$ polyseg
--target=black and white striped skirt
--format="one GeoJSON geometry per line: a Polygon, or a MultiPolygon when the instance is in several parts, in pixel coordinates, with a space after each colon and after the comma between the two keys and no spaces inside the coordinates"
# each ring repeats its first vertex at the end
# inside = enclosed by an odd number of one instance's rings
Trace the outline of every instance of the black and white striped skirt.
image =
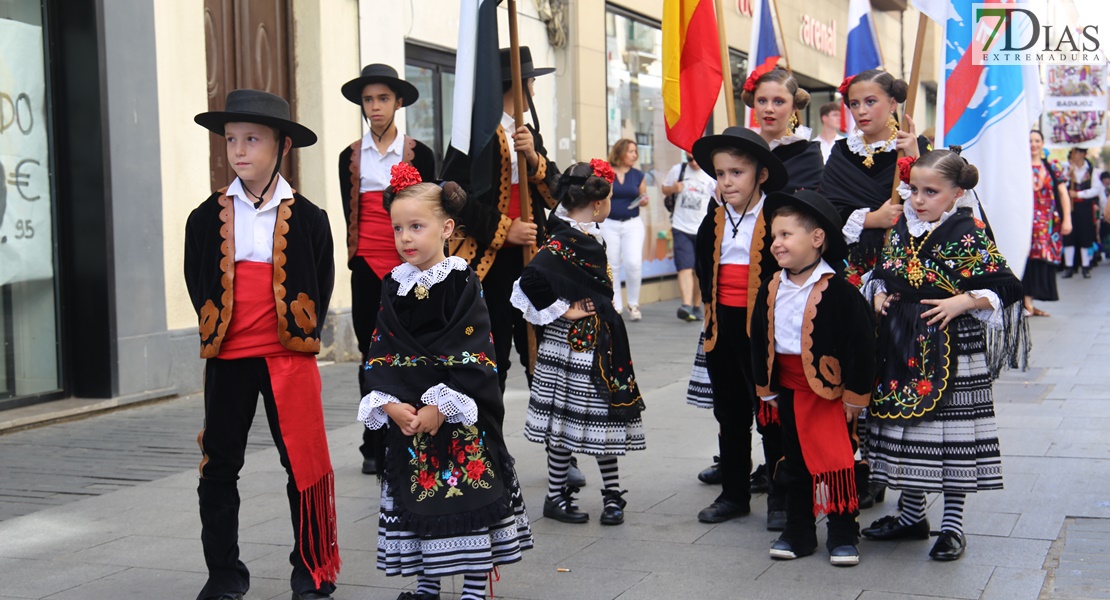
{"type": "Polygon", "coordinates": [[[699,337],[692,372],[689,380],[686,399],[687,404],[698,408],[713,409],[713,387],[708,374],[706,355],[704,349],[704,331],[699,337]]]}
{"type": "Polygon", "coordinates": [[[951,384],[954,391],[935,411],[931,419],[915,421],[908,425],[901,420],[870,417],[868,425],[868,457],[872,480],[893,488],[933,492],[946,491],[968,493],[1003,488],[999,442],[994,410],[992,384],[986,364],[985,343],[982,327],[958,331],[953,347],[957,368],[951,384]]]}
{"type": "Polygon", "coordinates": [[[545,326],[542,340],[538,347],[524,434],[527,439],[586,454],[597,455],[622,455],[627,451],[646,449],[645,434],[642,419],[638,416],[627,422],[610,419],[608,403],[601,395],[591,376],[594,358],[593,351],[579,352],[573,350],[567,340],[570,322],[563,317],[545,326]]]}

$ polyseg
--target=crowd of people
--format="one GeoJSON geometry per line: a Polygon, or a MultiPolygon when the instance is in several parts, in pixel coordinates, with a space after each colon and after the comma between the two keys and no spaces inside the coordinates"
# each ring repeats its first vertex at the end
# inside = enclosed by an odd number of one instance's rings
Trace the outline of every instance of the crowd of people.
{"type": "MultiPolygon", "coordinates": [[[[825,546],[833,566],[858,565],[860,536],[879,541],[937,537],[928,554],[939,562],[959,559],[966,549],[962,510],[967,494],[1003,487],[991,384],[1004,367],[1023,366],[1029,354],[1026,316],[1044,314],[1031,301],[1055,299],[1056,264],[1088,277],[1098,192],[1090,162],[1078,151],[1062,166],[1040,161],[1040,133],[1030,134],[1036,204],[1030,265],[1021,280],[1008,267],[972,193],[980,175],[955,149],[936,149],[896,118],[908,84],[877,68],[845,80],[839,89],[857,129],[839,137],[839,104],[821,107],[822,130],[815,140],[797,117],[811,99],[790,72],[776,67],[751,74],[741,95],[760,128],[731,127],[698,140],[662,184],[673,219],[674,255],[681,297],[677,318],[704,324],[692,360],[688,401],[711,410],[718,424],[718,455],[698,478],[722,490],[695,518],[713,524],[750,515],[753,493],[767,492],[767,529],[780,533],[769,549],[770,559],[791,561],[817,552],[816,516],[828,515],[825,546]],[[860,529],[859,510],[884,500],[886,488],[902,491],[896,511],[860,529]],[[943,495],[943,521],[935,534],[924,514],[929,492],[943,495]],[[761,438],[764,465],[752,469],[753,427],[761,438]]],[[[361,109],[368,133],[342,150],[339,159],[361,394],[356,417],[365,424],[363,472],[380,475],[377,568],[418,582],[398,599],[436,600],[444,577],[463,576],[462,599],[484,598],[488,573],[518,560],[535,543],[505,431],[504,391],[514,345],[530,391],[523,436],[547,452],[547,490],[541,515],[572,526],[591,520],[576,496],[586,482],[574,454],[594,456],[600,473],[600,524],[620,526],[628,503],[620,483],[619,456],[647,447],[640,390],[623,315],[638,322],[646,186],[634,140],[617,141],[607,158],[575,163],[561,173],[546,152],[537,120],[518,127],[511,114],[514,84],[531,95],[533,80],[548,73],[521,47],[521,80],[512,80],[508,51],[501,51],[504,108],[486,181],[476,181],[471,156],[449,153],[437,178],[430,148],[398,131],[393,118],[420,95],[388,65],[369,65],[340,91],[361,109]]],[[[202,113],[195,121],[224,139],[236,179],[189,215],[184,272],[199,320],[205,403],[199,494],[203,550],[209,574],[197,600],[243,598],[251,581],[238,552],[238,476],[259,394],[287,477],[293,538],[291,587],[296,600],[331,598],[340,566],[333,474],[327,448],[315,357],[335,278],[329,218],[278,173],[284,153],[316,142],[316,134],[291,119],[287,101],[262,91],[231,91],[224,110],[202,113]]]]}

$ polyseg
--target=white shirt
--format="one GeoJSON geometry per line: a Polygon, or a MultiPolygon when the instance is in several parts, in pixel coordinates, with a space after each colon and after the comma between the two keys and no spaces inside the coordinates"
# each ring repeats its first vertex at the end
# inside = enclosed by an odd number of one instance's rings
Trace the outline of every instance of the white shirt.
{"type": "Polygon", "coordinates": [[[836,141],[845,137],[838,133],[832,141],[827,141],[819,136],[815,138],[820,144],[824,162],[827,162],[831,154],[832,149],[834,146],[836,141]]]}
{"type": "Polygon", "coordinates": [[[672,221],[672,228],[695,236],[706,213],[708,204],[713,198],[716,188],[716,180],[700,168],[696,169],[686,163],[681,163],[674,166],[668,173],[663,186],[674,186],[679,180],[679,174],[683,165],[686,164],[686,170],[682,177],[683,189],[677,196],[672,221]]]}
{"type": "Polygon", "coordinates": [[[835,274],[834,270],[822,259],[801,286],[792,282],[786,270],[779,271],[781,282],[776,297],[774,309],[774,336],[776,354],[801,355],[802,321],[810,292],[818,280],[825,274],[835,274]]]}
{"type": "Polygon", "coordinates": [[[510,152],[512,173],[511,178],[511,184],[519,184],[518,156],[517,152],[513,150],[514,144],[512,136],[516,130],[516,124],[514,116],[503,112],[500,124],[504,130],[510,152]]]}
{"type": "Polygon", "coordinates": [[[277,211],[281,201],[293,197],[291,188],[286,180],[279,174],[273,186],[273,198],[259,210],[254,207],[255,199],[246,193],[239,178],[235,179],[229,187],[226,194],[231,197],[234,211],[235,235],[235,261],[245,261],[273,263],[273,245],[277,211]]]}
{"type": "Polygon", "coordinates": [[[741,215],[729,205],[725,203],[726,214],[725,223],[721,245],[721,264],[740,264],[745,265],[750,263],[750,249],[755,226],[765,198],[765,193],[741,219],[741,215]],[[732,236],[732,225],[740,221],[736,236],[732,236]]]}
{"type": "Polygon", "coordinates": [[[374,141],[372,132],[368,132],[362,139],[360,165],[360,192],[375,191],[381,191],[390,185],[391,177],[391,168],[402,161],[405,139],[404,135],[398,133],[383,155],[380,151],[374,141]]]}

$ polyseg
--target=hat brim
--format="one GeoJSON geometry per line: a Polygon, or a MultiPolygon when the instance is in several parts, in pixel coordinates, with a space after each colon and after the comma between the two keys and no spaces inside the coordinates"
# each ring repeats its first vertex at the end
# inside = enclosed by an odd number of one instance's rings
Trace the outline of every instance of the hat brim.
{"type": "Polygon", "coordinates": [[[779,191],[787,184],[787,172],[781,161],[768,149],[743,138],[733,135],[719,134],[700,138],[692,145],[692,153],[696,162],[710,177],[717,179],[711,158],[716,150],[723,148],[735,148],[756,157],[760,165],[768,169],[768,179],[760,186],[762,191],[767,192],[779,191]]]}
{"type": "MultiPolygon", "coordinates": [[[[772,218],[775,211],[786,206],[796,207],[815,217],[818,222],[819,227],[825,231],[826,248],[822,255],[825,261],[834,265],[846,260],[848,254],[847,245],[843,237],[841,226],[822,210],[804,199],[785,192],[775,192],[766,197],[763,208],[764,218],[769,231],[772,224],[772,218]]],[[[829,208],[835,211],[830,204],[829,208]]]]}
{"type": "MultiPolygon", "coordinates": [[[[524,80],[554,73],[556,69],[548,67],[546,68],[535,68],[529,71],[522,72],[521,77],[524,80]]],[[[502,81],[507,82],[512,80],[511,73],[507,75],[504,75],[502,81]]]]}
{"type": "Polygon", "coordinates": [[[317,137],[313,131],[298,123],[277,117],[252,113],[243,113],[220,111],[214,111],[199,114],[194,117],[194,121],[201,126],[218,135],[224,135],[224,128],[227,123],[236,122],[256,123],[276,128],[291,139],[293,147],[297,148],[310,146],[316,143],[317,137]]]}
{"type": "Polygon", "coordinates": [[[359,77],[345,83],[341,89],[343,95],[351,102],[361,106],[362,102],[362,92],[366,85],[377,83],[388,85],[402,100],[402,107],[406,107],[415,103],[419,96],[419,91],[414,85],[402,79],[387,76],[374,75],[359,77]]]}

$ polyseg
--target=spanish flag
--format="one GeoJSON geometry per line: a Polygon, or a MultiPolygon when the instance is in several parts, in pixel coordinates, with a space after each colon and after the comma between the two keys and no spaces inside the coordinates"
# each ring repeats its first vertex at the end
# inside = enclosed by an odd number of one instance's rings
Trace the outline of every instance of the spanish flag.
{"type": "Polygon", "coordinates": [[[721,53],[716,17],[712,0],[664,0],[663,17],[663,78],[662,91],[668,141],[688,152],[693,143],[702,136],[719,94],[722,83],[721,53]]]}

